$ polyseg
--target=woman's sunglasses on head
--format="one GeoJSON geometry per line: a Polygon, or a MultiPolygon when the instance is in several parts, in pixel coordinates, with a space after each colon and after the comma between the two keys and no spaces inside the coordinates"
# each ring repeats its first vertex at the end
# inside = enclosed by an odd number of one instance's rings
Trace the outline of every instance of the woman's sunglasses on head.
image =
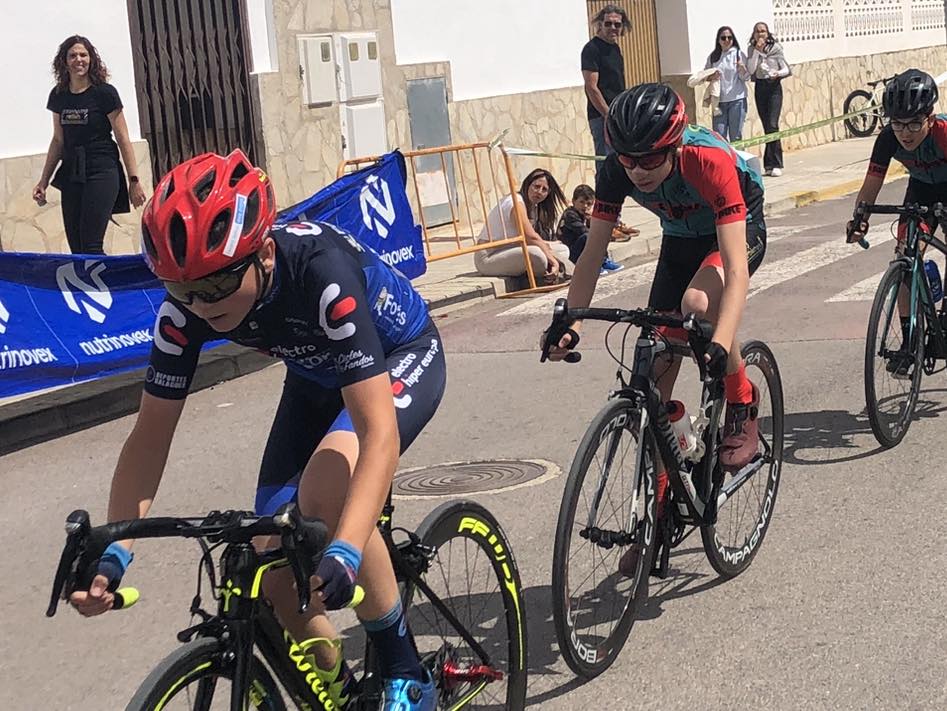
{"type": "Polygon", "coordinates": [[[173,298],[185,305],[191,305],[195,299],[207,304],[216,303],[232,295],[240,288],[244,277],[250,266],[255,263],[255,255],[199,279],[182,282],[162,281],[163,285],[173,298]]]}
{"type": "Polygon", "coordinates": [[[624,167],[630,170],[639,167],[644,170],[653,170],[661,166],[666,160],[669,150],[667,149],[661,149],[663,150],[636,155],[618,154],[618,160],[624,167]]]}

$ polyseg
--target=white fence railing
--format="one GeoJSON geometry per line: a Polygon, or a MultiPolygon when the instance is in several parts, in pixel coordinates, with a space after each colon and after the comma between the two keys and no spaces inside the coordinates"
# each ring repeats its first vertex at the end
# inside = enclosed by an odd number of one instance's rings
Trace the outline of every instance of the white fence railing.
{"type": "Polygon", "coordinates": [[[792,53],[794,61],[808,61],[843,56],[855,56],[937,45],[945,43],[945,19],[947,12],[944,0],[772,0],[774,18],[773,31],[792,53]]]}

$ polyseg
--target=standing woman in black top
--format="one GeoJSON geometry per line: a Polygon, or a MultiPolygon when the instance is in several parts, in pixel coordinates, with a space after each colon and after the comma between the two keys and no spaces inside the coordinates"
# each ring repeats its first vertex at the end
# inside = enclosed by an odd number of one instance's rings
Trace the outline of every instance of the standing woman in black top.
{"type": "Polygon", "coordinates": [[[57,84],[50,93],[46,107],[53,112],[53,133],[41,179],[33,191],[33,198],[41,206],[46,203],[46,190],[55,167],[62,162],[51,184],[61,191],[63,221],[70,250],[77,254],[102,254],[105,231],[111,215],[130,212],[129,201],[137,208],[145,202],[145,195],[137,175],[136,162],[118,92],[107,81],[108,73],[95,48],[87,38],[76,35],[66,39],[60,46],[52,64],[57,84]],[[119,151],[128,173],[127,180],[119,158],[119,151]]]}

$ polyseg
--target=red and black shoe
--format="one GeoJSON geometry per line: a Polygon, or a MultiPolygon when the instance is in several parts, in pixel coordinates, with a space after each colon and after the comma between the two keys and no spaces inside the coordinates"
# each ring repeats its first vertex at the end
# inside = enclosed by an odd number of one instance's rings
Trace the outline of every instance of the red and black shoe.
{"type": "Polygon", "coordinates": [[[756,385],[752,384],[752,402],[748,404],[741,404],[727,403],[722,444],[719,453],[720,464],[723,468],[729,470],[738,470],[750,463],[759,452],[758,414],[760,394],[756,385]]]}

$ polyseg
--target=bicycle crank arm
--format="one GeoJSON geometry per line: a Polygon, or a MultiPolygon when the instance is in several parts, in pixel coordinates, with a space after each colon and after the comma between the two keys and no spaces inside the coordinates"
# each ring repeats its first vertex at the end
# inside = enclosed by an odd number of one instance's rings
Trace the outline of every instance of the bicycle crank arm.
{"type": "Polygon", "coordinates": [[[607,550],[610,549],[616,545],[625,546],[634,542],[636,537],[635,531],[637,530],[637,518],[633,512],[632,521],[631,532],[602,529],[595,527],[588,527],[580,530],[579,535],[583,538],[598,546],[607,550]]]}
{"type": "Polygon", "coordinates": [[[717,499],[717,507],[718,509],[755,474],[767,463],[765,457],[758,455],[755,459],[734,474],[733,477],[721,491],[717,499]]]}

